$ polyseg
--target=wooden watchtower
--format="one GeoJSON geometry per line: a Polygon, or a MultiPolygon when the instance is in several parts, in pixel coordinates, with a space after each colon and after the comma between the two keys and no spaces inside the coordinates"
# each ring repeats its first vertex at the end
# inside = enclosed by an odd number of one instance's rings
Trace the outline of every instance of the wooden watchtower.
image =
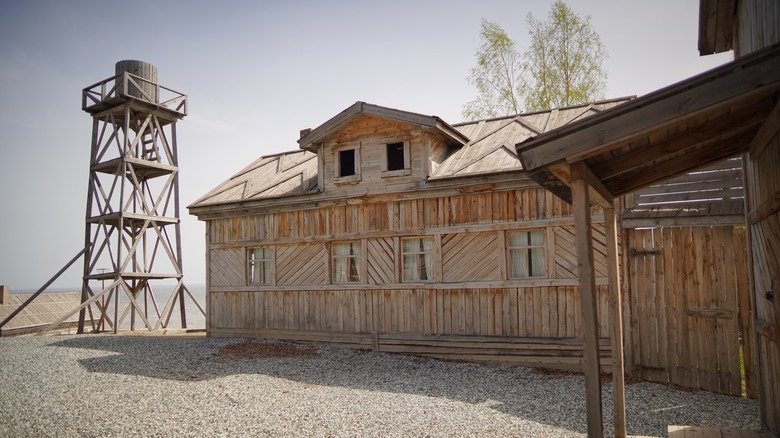
{"type": "Polygon", "coordinates": [[[182,328],[186,328],[185,294],[192,296],[183,283],[181,238],[179,215],[179,194],[176,122],[187,116],[187,96],[158,84],[156,66],[140,61],[127,60],[117,62],[114,76],[83,89],[81,108],[93,117],[88,194],[86,210],[84,268],[78,332],[83,334],[85,321],[91,321],[93,331],[105,328],[117,332],[129,318],[130,329],[135,330],[138,321],[149,330],[167,327],[174,308],[179,305],[182,328]],[[166,299],[158,300],[164,287],[166,299]]]}

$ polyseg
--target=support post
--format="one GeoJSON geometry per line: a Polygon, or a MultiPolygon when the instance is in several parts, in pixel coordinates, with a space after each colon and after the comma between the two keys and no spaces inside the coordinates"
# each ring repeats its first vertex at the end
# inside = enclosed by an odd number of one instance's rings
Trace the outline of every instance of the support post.
{"type": "Polygon", "coordinates": [[[586,393],[587,425],[589,437],[603,437],[603,432],[598,335],[595,277],[591,223],[589,188],[585,178],[584,163],[578,162],[572,165],[572,189],[575,225],[575,234],[582,319],[582,327],[584,342],[584,365],[583,370],[585,375],[586,393]]]}
{"type": "Polygon", "coordinates": [[[614,428],[616,438],[626,438],[624,362],[623,341],[622,306],[619,273],[617,230],[617,224],[614,206],[604,210],[606,235],[609,300],[611,327],[612,374],[613,384],[614,428]]]}

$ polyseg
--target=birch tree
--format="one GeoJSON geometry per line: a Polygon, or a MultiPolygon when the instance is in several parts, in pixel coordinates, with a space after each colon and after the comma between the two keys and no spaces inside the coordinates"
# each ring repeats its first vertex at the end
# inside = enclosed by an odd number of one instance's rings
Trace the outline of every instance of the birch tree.
{"type": "Polygon", "coordinates": [[[478,97],[465,105],[462,113],[465,119],[472,120],[495,117],[520,112],[521,108],[519,96],[520,90],[518,86],[521,80],[520,74],[522,65],[519,53],[516,48],[515,44],[498,24],[482,19],[480,35],[482,42],[476,54],[477,64],[471,70],[467,80],[470,84],[475,86],[478,91],[478,97]]]}
{"type": "Polygon", "coordinates": [[[602,65],[607,57],[607,52],[598,34],[592,29],[590,17],[578,17],[562,0],[558,0],[552,5],[547,21],[536,20],[530,12],[526,19],[530,41],[529,49],[521,56],[517,50],[515,43],[499,25],[483,19],[480,32],[481,44],[476,53],[477,63],[471,70],[466,80],[477,88],[477,98],[465,105],[461,115],[467,120],[474,120],[566,106],[602,99],[606,84],[607,74],[602,65]]]}

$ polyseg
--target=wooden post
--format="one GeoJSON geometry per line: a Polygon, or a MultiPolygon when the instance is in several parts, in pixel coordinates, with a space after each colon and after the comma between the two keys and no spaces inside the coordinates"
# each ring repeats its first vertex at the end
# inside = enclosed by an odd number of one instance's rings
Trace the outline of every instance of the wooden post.
{"type": "Polygon", "coordinates": [[[603,433],[598,336],[597,313],[597,299],[596,294],[590,209],[589,188],[585,180],[584,163],[579,162],[572,165],[572,189],[574,213],[579,282],[584,344],[584,369],[586,384],[586,398],[588,437],[602,437],[603,433]]]}
{"type": "Polygon", "coordinates": [[[605,219],[608,272],[609,302],[611,325],[611,341],[613,389],[614,423],[615,438],[626,438],[624,366],[623,347],[622,307],[619,272],[617,233],[617,222],[614,208],[606,208],[604,212],[605,219]]]}

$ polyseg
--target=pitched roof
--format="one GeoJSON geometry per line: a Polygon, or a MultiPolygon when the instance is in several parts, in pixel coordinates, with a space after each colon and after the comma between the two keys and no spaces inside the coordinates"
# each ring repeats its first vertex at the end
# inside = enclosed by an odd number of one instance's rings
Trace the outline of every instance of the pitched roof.
{"type": "Polygon", "coordinates": [[[379,106],[359,101],[316,128],[301,137],[298,141],[301,149],[316,152],[318,143],[341,126],[361,114],[374,116],[397,121],[424,126],[441,134],[446,138],[449,144],[460,145],[465,144],[469,139],[437,116],[430,116],[379,106]]]}
{"type": "Polygon", "coordinates": [[[199,207],[218,204],[308,194],[317,192],[317,154],[307,151],[301,150],[266,156],[260,158],[191,204],[189,207],[199,207]]]}
{"type": "Polygon", "coordinates": [[[621,98],[544,111],[450,125],[435,116],[429,116],[358,102],[300,138],[299,142],[301,150],[266,156],[260,158],[191,204],[188,208],[195,208],[216,205],[318,193],[318,169],[316,145],[355,117],[364,114],[424,126],[443,136],[453,148],[451,152],[433,172],[431,180],[522,170],[514,145],[526,139],[577,121],[623,103],[632,98],[621,98]]]}
{"type": "Polygon", "coordinates": [[[431,179],[442,179],[470,175],[523,170],[514,145],[524,140],[585,118],[628,101],[633,97],[620,98],[562,108],[452,125],[471,140],[467,144],[446,158],[432,174],[431,179]]]}

